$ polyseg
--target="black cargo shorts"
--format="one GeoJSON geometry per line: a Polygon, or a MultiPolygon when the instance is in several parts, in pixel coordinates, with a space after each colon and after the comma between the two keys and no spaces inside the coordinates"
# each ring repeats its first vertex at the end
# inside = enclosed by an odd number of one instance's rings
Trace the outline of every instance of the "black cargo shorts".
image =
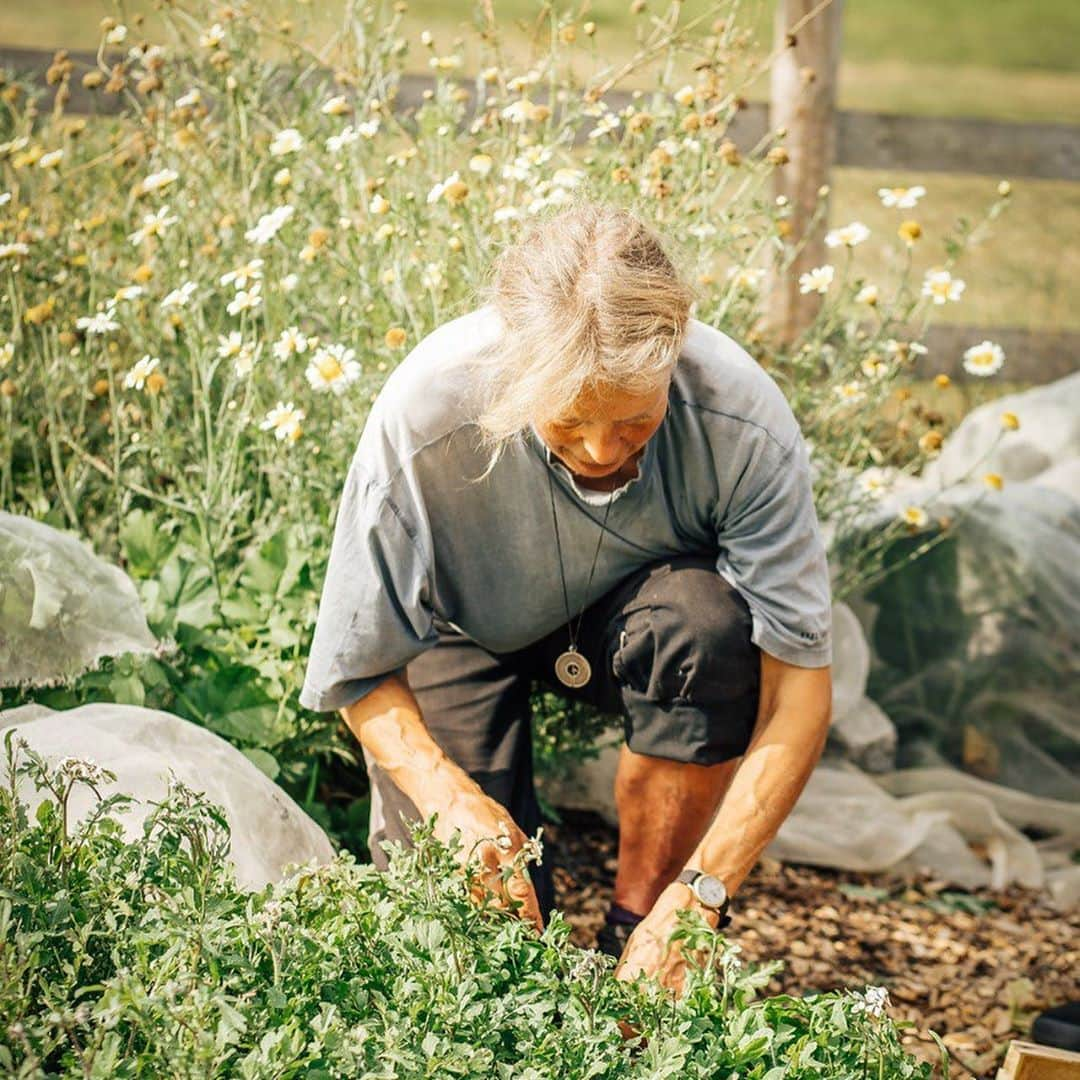
{"type": "MultiPolygon", "coordinates": [[[[718,574],[713,557],[683,556],[652,563],[627,578],[585,610],[577,647],[593,667],[591,680],[579,690],[563,687],[554,674],[554,661],[569,645],[566,626],[515,653],[492,654],[446,624],[437,623],[439,642],[407,666],[407,678],[433,739],[488,795],[503,805],[526,835],[533,835],[542,822],[534,786],[529,697],[534,679],[568,697],[622,717],[626,743],[634,753],[707,766],[741,756],[749,744],[757,716],[760,675],[759,648],[751,642],[751,616],[744,598],[718,574]]],[[[419,812],[388,775],[366,756],[372,799],[369,844],[375,866],[387,868],[381,840],[410,841],[400,816],[417,821],[419,812]]],[[[555,904],[549,857],[529,868],[545,920],[555,904]]]]}

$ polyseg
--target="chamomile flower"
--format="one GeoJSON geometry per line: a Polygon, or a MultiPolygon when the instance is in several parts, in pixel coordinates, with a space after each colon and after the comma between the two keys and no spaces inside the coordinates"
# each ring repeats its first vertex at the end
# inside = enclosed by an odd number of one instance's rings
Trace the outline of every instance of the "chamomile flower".
{"type": "Polygon", "coordinates": [[[269,148],[271,156],[279,157],[299,152],[304,146],[304,138],[296,128],[287,128],[278,132],[274,137],[269,148]]]}
{"type": "Polygon", "coordinates": [[[328,99],[321,107],[321,112],[326,115],[330,115],[334,116],[343,115],[349,112],[351,108],[347,98],[343,95],[335,95],[328,99]]]}
{"type": "Polygon", "coordinates": [[[225,39],[225,32],[221,24],[215,23],[199,35],[199,43],[200,47],[208,49],[215,49],[221,46],[225,39]]]}
{"type": "Polygon", "coordinates": [[[325,144],[326,151],[331,154],[337,154],[345,147],[359,141],[360,135],[358,131],[350,125],[346,125],[339,133],[330,136],[326,139],[325,144]]]}
{"type": "Polygon", "coordinates": [[[330,390],[337,395],[342,394],[349,384],[359,378],[362,373],[361,365],[354,359],[355,351],[339,344],[332,344],[316,350],[304,374],[315,391],[330,390]]]}
{"type": "Polygon", "coordinates": [[[835,270],[831,265],[827,264],[813,269],[800,275],[799,279],[800,293],[804,294],[815,292],[824,295],[827,291],[834,278],[835,270]]]}
{"type": "Polygon", "coordinates": [[[261,282],[257,281],[248,289],[238,289],[227,307],[228,314],[236,315],[244,311],[257,309],[262,304],[261,289],[261,282]]]}
{"type": "Polygon", "coordinates": [[[727,277],[736,290],[747,292],[758,292],[767,272],[763,268],[745,267],[733,267],[728,270],[727,277]]]}
{"type": "Polygon", "coordinates": [[[1004,365],[1005,355],[1001,346],[988,340],[985,340],[979,344],[968,348],[963,355],[963,368],[970,374],[983,377],[993,375],[1004,365]]]}
{"type": "Polygon", "coordinates": [[[906,209],[915,208],[920,198],[926,194],[926,189],[921,184],[910,187],[879,188],[877,193],[884,207],[889,208],[906,209]]]}
{"type": "Polygon", "coordinates": [[[493,157],[485,153],[480,153],[472,156],[469,161],[468,166],[471,171],[476,173],[481,176],[486,176],[490,173],[494,163],[493,157]]]}
{"type": "Polygon", "coordinates": [[[64,152],[62,148],[43,154],[38,160],[38,167],[44,169],[51,168],[57,166],[63,158],[64,152]]]}
{"type": "Polygon", "coordinates": [[[955,279],[948,270],[940,269],[927,271],[922,286],[921,295],[931,297],[934,305],[943,305],[949,301],[958,301],[965,288],[965,282],[960,279],[955,279]]]}
{"type": "Polygon", "coordinates": [[[202,99],[201,91],[197,88],[193,88],[176,100],[175,104],[177,108],[185,108],[192,107],[201,103],[202,99]]]}
{"type": "Polygon", "coordinates": [[[113,317],[115,309],[111,301],[105,309],[90,316],[79,317],[76,321],[76,327],[86,331],[87,335],[102,335],[119,329],[120,325],[113,317]]]}
{"type": "Polygon", "coordinates": [[[864,994],[855,993],[856,1000],[853,1011],[857,1013],[863,1012],[872,1017],[882,1017],[889,1002],[889,997],[887,989],[883,987],[867,987],[864,994]]]}
{"type": "Polygon", "coordinates": [[[9,341],[0,346],[0,369],[5,368],[12,360],[14,356],[14,344],[9,341]]]}
{"type": "Polygon", "coordinates": [[[163,310],[185,307],[199,286],[194,282],[188,281],[165,296],[160,305],[163,310]]]}
{"type": "Polygon", "coordinates": [[[879,300],[879,291],[877,286],[873,284],[867,284],[860,289],[855,297],[856,302],[871,306],[875,306],[879,300]]]}
{"type": "Polygon", "coordinates": [[[865,240],[870,235],[870,231],[863,223],[856,221],[845,226],[831,230],[825,236],[825,244],[831,248],[841,246],[852,248],[865,240]]]}
{"type": "Polygon", "coordinates": [[[143,389],[147,378],[150,374],[160,363],[160,359],[146,354],[137,362],[125,376],[123,384],[125,388],[143,389]]]}
{"type": "Polygon", "coordinates": [[[272,240],[287,221],[291,218],[295,211],[294,207],[287,203],[261,216],[255,226],[245,232],[245,239],[257,246],[262,246],[272,240]]]}
{"type": "Polygon", "coordinates": [[[139,228],[129,235],[128,239],[134,245],[138,245],[151,236],[160,237],[166,228],[176,223],[179,219],[170,213],[168,205],[166,205],[151,213],[145,214],[142,219],[142,224],[139,228]]]}
{"type": "Polygon", "coordinates": [[[218,335],[218,356],[222,359],[228,359],[236,357],[241,351],[243,347],[243,340],[240,331],[231,331],[228,335],[218,335]]]}
{"type": "Polygon", "coordinates": [[[251,343],[243,343],[234,358],[234,367],[237,375],[242,376],[249,375],[258,357],[258,347],[251,343]]]}
{"type": "Polygon", "coordinates": [[[300,437],[301,431],[300,423],[306,416],[304,411],[294,407],[292,401],[286,404],[279,401],[276,406],[267,413],[266,417],[259,425],[261,430],[272,430],[279,441],[288,440],[293,443],[300,437]]]}
{"type": "Polygon", "coordinates": [[[889,491],[893,482],[893,471],[876,466],[870,466],[859,475],[858,482],[861,491],[875,498],[883,498],[889,491]]]}
{"type": "Polygon", "coordinates": [[[588,132],[588,139],[597,139],[616,130],[621,125],[621,121],[620,117],[613,113],[606,113],[600,119],[595,127],[588,132]]]}
{"type": "Polygon", "coordinates": [[[264,260],[260,258],[255,258],[234,270],[228,272],[221,276],[220,285],[234,284],[237,289],[246,288],[250,283],[261,279],[264,260]]]}
{"type": "Polygon", "coordinates": [[[839,385],[834,388],[835,395],[847,403],[857,403],[865,398],[865,392],[861,383],[856,380],[852,380],[843,384],[839,385]]]}
{"type": "Polygon", "coordinates": [[[359,122],[356,126],[356,131],[364,138],[370,140],[374,138],[378,131],[380,126],[380,121],[378,116],[368,121],[359,122]]]}
{"type": "Polygon", "coordinates": [[[296,326],[292,326],[283,331],[272,347],[272,352],[276,359],[283,362],[289,359],[292,355],[304,353],[307,349],[307,338],[296,326]]]}
{"type": "Polygon", "coordinates": [[[8,258],[14,259],[18,257],[29,253],[29,246],[25,243],[16,241],[8,243],[0,244],[0,260],[8,258]]]}
{"type": "Polygon", "coordinates": [[[917,506],[907,506],[900,513],[901,520],[909,526],[915,528],[921,528],[927,524],[928,520],[928,516],[925,510],[917,506]]]}
{"type": "Polygon", "coordinates": [[[421,284],[426,288],[433,291],[440,289],[445,283],[445,279],[442,265],[437,262],[428,262],[421,274],[421,284]]]}
{"type": "Polygon", "coordinates": [[[158,191],[163,189],[176,181],[179,175],[174,169],[165,169],[150,174],[143,178],[139,185],[141,192],[146,193],[158,191]]]}
{"type": "Polygon", "coordinates": [[[145,291],[142,285],[126,285],[118,288],[114,294],[113,299],[113,304],[128,300],[132,300],[142,296],[145,291]]]}

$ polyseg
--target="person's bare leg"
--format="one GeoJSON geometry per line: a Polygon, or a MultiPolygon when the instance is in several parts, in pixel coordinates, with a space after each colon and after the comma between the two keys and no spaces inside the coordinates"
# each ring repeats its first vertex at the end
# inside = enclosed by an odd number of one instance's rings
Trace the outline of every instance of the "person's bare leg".
{"type": "Polygon", "coordinates": [[[676,878],[705,832],[721,802],[741,758],[709,766],[683,763],[634,753],[623,744],[615,778],[615,796],[619,822],[618,865],[614,888],[614,903],[637,914],[647,914],[662,891],[676,878]]]}

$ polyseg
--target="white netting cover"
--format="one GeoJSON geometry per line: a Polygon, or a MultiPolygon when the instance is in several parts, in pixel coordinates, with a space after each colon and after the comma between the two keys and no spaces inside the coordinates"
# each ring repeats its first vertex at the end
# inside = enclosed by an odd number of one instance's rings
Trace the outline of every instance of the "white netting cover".
{"type": "Polygon", "coordinates": [[[134,584],[122,570],[101,560],[78,537],[31,519],[0,511],[0,685],[45,686],[68,682],[96,666],[103,657],[133,652],[154,652],[159,645],[148,626],[134,584]]]}
{"type": "MultiPolygon", "coordinates": [[[[254,891],[282,878],[288,864],[325,863],[334,859],[335,850],[321,827],[242,752],[210,730],[166,712],[132,705],[97,703],[57,712],[36,704],[0,712],[0,783],[8,784],[6,755],[2,753],[2,739],[8,727],[14,727],[30,746],[54,765],[64,757],[88,759],[117,775],[117,782],[100,787],[103,798],[121,792],[139,800],[116,813],[128,842],[141,838],[143,820],[168,791],[167,771],[223,809],[230,826],[231,844],[229,857],[241,886],[254,891]]],[[[81,821],[98,802],[90,788],[80,784],[74,787],[69,803],[69,822],[81,821]]],[[[30,818],[48,792],[36,791],[29,777],[19,777],[19,799],[29,807],[30,818]]]]}

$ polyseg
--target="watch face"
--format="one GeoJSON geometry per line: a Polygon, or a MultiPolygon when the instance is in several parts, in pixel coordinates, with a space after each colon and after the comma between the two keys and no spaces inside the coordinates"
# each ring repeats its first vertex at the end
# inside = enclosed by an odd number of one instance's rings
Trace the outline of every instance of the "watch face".
{"type": "Polygon", "coordinates": [[[726,889],[722,881],[711,875],[702,875],[696,881],[696,889],[702,902],[708,906],[716,908],[720,908],[727,899],[726,889]]]}

